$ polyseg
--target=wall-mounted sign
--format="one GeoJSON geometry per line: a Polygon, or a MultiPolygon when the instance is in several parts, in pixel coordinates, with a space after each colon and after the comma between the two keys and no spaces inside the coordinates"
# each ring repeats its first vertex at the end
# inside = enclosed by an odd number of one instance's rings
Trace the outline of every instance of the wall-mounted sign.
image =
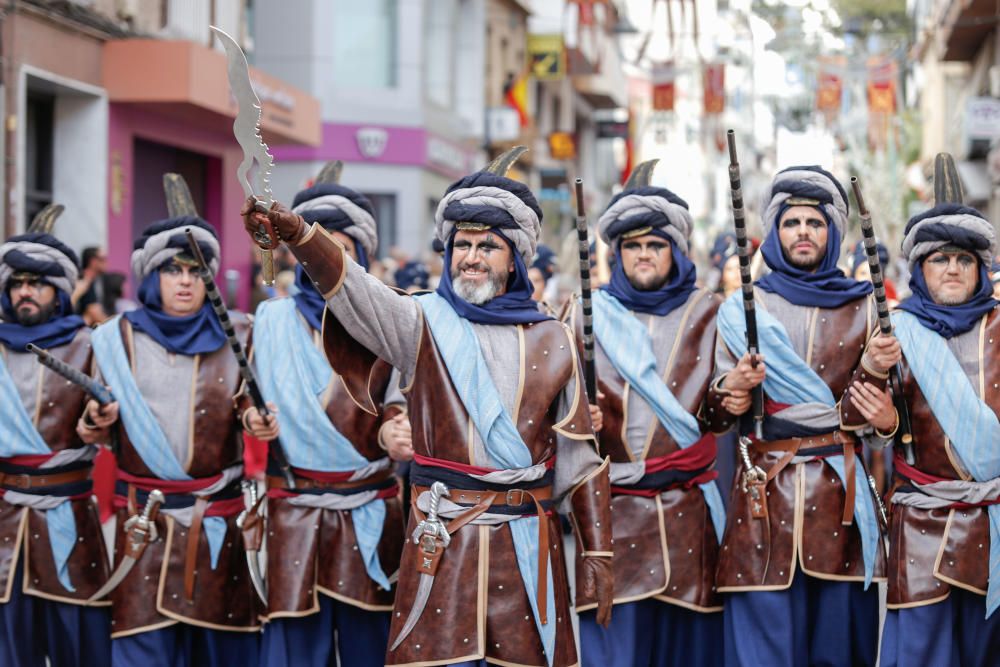
{"type": "Polygon", "coordinates": [[[562,34],[529,34],[527,38],[527,47],[529,66],[532,76],[539,80],[561,80],[566,74],[566,63],[562,34]]]}
{"type": "Polygon", "coordinates": [[[385,128],[367,127],[358,129],[355,136],[358,148],[363,157],[370,159],[377,159],[385,152],[388,141],[388,132],[385,128]]]}
{"type": "Polygon", "coordinates": [[[576,158],[576,145],[574,135],[568,132],[554,132],[549,135],[548,139],[551,157],[556,160],[571,160],[576,158]]]}
{"type": "Polygon", "coordinates": [[[487,113],[488,137],[491,142],[507,142],[516,140],[521,134],[521,124],[520,115],[517,109],[508,106],[489,108],[487,113]]]}
{"type": "Polygon", "coordinates": [[[629,126],[629,121],[599,120],[596,123],[596,136],[600,139],[626,139],[630,137],[629,126]]]}

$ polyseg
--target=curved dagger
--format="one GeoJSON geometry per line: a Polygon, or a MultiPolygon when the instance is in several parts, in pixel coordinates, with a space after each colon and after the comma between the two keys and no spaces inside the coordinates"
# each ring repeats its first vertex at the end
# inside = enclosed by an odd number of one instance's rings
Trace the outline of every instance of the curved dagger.
{"type": "MultiPolygon", "coordinates": [[[[233,125],[234,135],[243,151],[244,158],[237,168],[237,177],[247,197],[257,198],[258,210],[267,211],[274,201],[269,181],[273,158],[262,138],[260,131],[262,107],[250,80],[249,69],[245,54],[233,38],[215,26],[210,27],[224,47],[227,60],[227,74],[230,87],[238,106],[238,112],[233,125]],[[250,170],[255,163],[257,167],[251,183],[250,170]]],[[[270,227],[262,225],[254,234],[254,239],[262,251],[262,270],[265,283],[269,285],[274,283],[273,261],[270,252],[278,243],[276,236],[270,227]]]]}
{"type": "Polygon", "coordinates": [[[142,512],[131,517],[124,523],[123,529],[127,534],[125,545],[125,554],[115,571],[103,586],[86,601],[91,603],[104,597],[113,590],[121,583],[143,554],[147,546],[157,539],[158,535],[155,521],[161,504],[166,500],[163,494],[159,489],[154,489],[149,494],[142,512]]]}
{"type": "Polygon", "coordinates": [[[412,535],[413,542],[417,545],[417,568],[420,573],[418,587],[408,617],[389,650],[394,651],[410,633],[416,625],[420,618],[429,598],[440,559],[445,549],[450,543],[451,536],[438,516],[439,507],[441,498],[450,495],[449,489],[441,482],[435,481],[429,489],[429,508],[425,519],[421,520],[412,535]]]}

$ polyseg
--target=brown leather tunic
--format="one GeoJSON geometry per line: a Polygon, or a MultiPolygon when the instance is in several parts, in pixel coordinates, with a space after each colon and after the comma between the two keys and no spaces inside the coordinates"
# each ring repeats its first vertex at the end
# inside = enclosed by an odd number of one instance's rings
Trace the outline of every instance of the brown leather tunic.
{"type": "MultiPolygon", "coordinates": [[[[889,608],[902,608],[930,604],[948,597],[953,586],[985,596],[989,569],[990,530],[986,507],[960,509],[924,509],[892,504],[890,517],[887,604],[889,608]]],[[[934,476],[956,480],[971,479],[959,463],[951,444],[934,415],[904,358],[902,379],[904,395],[910,410],[916,468],[934,476]]],[[[996,353],[1000,342],[1000,310],[994,308],[970,333],[978,338],[978,354],[976,394],[1000,415],[1000,356],[996,353]]],[[[897,474],[894,478],[891,493],[905,481],[897,474]]]]}
{"type": "MultiPolygon", "coordinates": [[[[519,572],[509,526],[467,525],[454,533],[441,561],[425,610],[411,634],[386,658],[389,665],[429,665],[481,659],[506,665],[546,665],[529,601],[519,572]]],[[[520,434],[531,450],[533,463],[542,463],[556,454],[556,433],[579,440],[583,448],[592,434],[583,382],[577,382],[576,402],[563,420],[557,420],[557,400],[567,383],[580,375],[569,332],[561,323],[550,321],[519,327],[522,390],[513,416],[520,434]]],[[[455,389],[426,323],[422,323],[422,333],[414,382],[405,391],[415,454],[472,465],[471,421],[455,389]]],[[[551,569],[556,615],[547,622],[556,624],[556,646],[553,665],[564,666],[578,663],[572,629],[565,565],[561,556],[562,532],[556,517],[548,518],[551,569]]],[[[328,311],[323,331],[329,358],[352,392],[361,392],[367,372],[355,366],[353,373],[348,365],[365,361],[367,351],[350,338],[328,311]]],[[[408,539],[403,550],[389,642],[397,635],[408,616],[419,582],[417,547],[408,539]]],[[[417,522],[412,510],[406,535],[412,531],[417,522]]],[[[372,363],[375,357],[368,351],[367,360],[372,363]]]]}
{"type": "MultiPolygon", "coordinates": [[[[620,494],[612,495],[614,551],[615,603],[624,603],[651,597],[697,611],[721,611],[722,601],[713,589],[719,545],[702,492],[696,486],[690,489],[676,488],[667,490],[652,498],[620,494]]],[[[679,401],[691,414],[700,415],[704,398],[714,371],[715,315],[721,301],[706,290],[699,290],[684,304],[678,333],[672,344],[663,380],[679,401]]],[[[645,449],[639,458],[630,447],[626,434],[629,385],[615,368],[598,342],[595,355],[598,389],[604,396],[599,403],[604,419],[604,427],[599,435],[600,451],[614,463],[625,463],[659,457],[678,451],[679,447],[656,417],[649,426],[645,449]]],[[[579,306],[574,302],[569,317],[582,355],[582,319],[579,306]]],[[[596,607],[596,601],[577,597],[578,610],[596,607]]]]}
{"type": "MultiPolygon", "coordinates": [[[[241,536],[233,517],[226,517],[227,531],[215,569],[211,567],[208,541],[204,530],[199,535],[194,592],[191,600],[186,599],[184,578],[189,529],[161,513],[156,520],[159,538],[151,544],[118,587],[111,593],[113,638],[144,632],[180,622],[213,629],[247,632],[259,630],[257,600],[250,583],[241,536]]],[[[242,433],[235,414],[233,397],[238,393],[241,380],[238,365],[229,347],[225,346],[214,352],[197,356],[195,385],[190,389],[191,421],[191,455],[186,471],[193,478],[209,478],[242,459],[242,433]]],[[[120,420],[115,425],[120,440],[119,469],[131,474],[146,477],[155,477],[130,441],[123,424],[120,420]]],[[[131,514],[124,508],[117,512],[115,551],[116,568],[124,549],[125,533],[120,529],[131,514]]],[[[238,338],[246,342],[251,326],[248,316],[233,311],[231,315],[238,338]]],[[[125,318],[120,318],[120,327],[127,355],[133,364],[135,359],[131,326],[125,318]]],[[[133,373],[142,373],[144,369],[133,367],[133,373]]]]}
{"type": "MultiPolygon", "coordinates": [[[[81,605],[105,583],[109,572],[107,555],[96,505],[91,497],[69,501],[76,519],[77,541],[68,560],[68,574],[75,591],[69,591],[59,582],[48,536],[45,512],[0,501],[0,603],[9,601],[14,585],[21,586],[26,594],[67,603],[81,605]],[[18,558],[22,555],[26,564],[23,581],[15,582],[13,574],[18,566],[18,558]]],[[[24,357],[18,361],[37,365],[33,393],[37,391],[33,418],[39,434],[53,452],[87,446],[76,435],[75,425],[83,412],[88,397],[82,390],[37,362],[32,354],[14,352],[0,346],[0,350],[8,364],[15,357],[24,357]]],[[[52,356],[87,374],[91,373],[93,362],[89,327],[80,329],[72,341],[65,345],[48,349],[52,356]]],[[[4,400],[20,400],[19,397],[4,397],[4,400]]]]}
{"type": "MultiPolygon", "coordinates": [[[[720,592],[786,589],[790,585],[797,566],[808,575],[826,580],[864,581],[864,570],[860,534],[855,524],[843,526],[842,519],[846,496],[843,484],[833,469],[817,458],[807,462],[787,465],[767,486],[767,519],[753,518],[748,494],[741,490],[740,480],[745,469],[740,462],[731,494],[716,583],[720,592]]],[[[857,366],[874,323],[870,297],[832,309],[810,308],[807,363],[830,388],[834,396],[842,396],[857,366]]],[[[761,453],[751,449],[751,461],[767,472],[782,456],[782,452],[761,453]]],[[[714,382],[707,401],[717,412],[726,413],[721,404],[722,398],[714,382]]],[[[873,573],[877,580],[885,577],[885,553],[879,548],[873,573]]],[[[863,462],[859,456],[857,474],[864,475],[863,462]]],[[[758,298],[763,294],[765,308],[769,296],[758,290],[758,298]]]]}
{"type": "MultiPolygon", "coordinates": [[[[385,590],[368,576],[355,536],[350,510],[333,510],[297,506],[282,498],[268,498],[268,538],[267,542],[268,618],[305,616],[319,611],[318,593],[370,611],[388,611],[392,609],[393,591],[385,590]]],[[[389,386],[391,366],[378,359],[371,367],[363,394],[370,402],[363,406],[356,402],[339,376],[334,375],[326,395],[326,413],[333,425],[370,462],[387,456],[378,444],[378,432],[383,422],[383,399],[389,386]]],[[[403,543],[404,520],[401,496],[385,499],[386,515],[378,551],[380,565],[388,577],[398,569],[403,543]]],[[[343,356],[343,350],[328,350],[330,354],[343,356]]],[[[316,446],[327,446],[317,441],[316,446]]]]}

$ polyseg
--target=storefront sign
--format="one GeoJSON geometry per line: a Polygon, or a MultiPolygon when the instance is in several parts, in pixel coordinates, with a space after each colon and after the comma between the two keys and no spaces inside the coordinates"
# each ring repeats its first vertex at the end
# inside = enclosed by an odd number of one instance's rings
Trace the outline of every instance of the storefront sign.
{"type": "Polygon", "coordinates": [[[532,75],[539,80],[561,80],[566,74],[566,64],[563,39],[562,34],[529,34],[527,38],[527,46],[529,65],[532,75]]]}

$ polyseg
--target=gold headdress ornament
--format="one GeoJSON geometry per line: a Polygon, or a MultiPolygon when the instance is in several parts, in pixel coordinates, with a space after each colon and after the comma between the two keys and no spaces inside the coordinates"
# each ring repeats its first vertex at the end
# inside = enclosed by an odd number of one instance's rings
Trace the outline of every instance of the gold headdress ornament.
{"type": "Polygon", "coordinates": [[[316,178],[315,184],[319,184],[323,183],[330,184],[339,184],[344,164],[342,160],[334,160],[326,163],[316,178]]]}
{"type": "Polygon", "coordinates": [[[57,220],[66,208],[60,204],[49,204],[36,214],[25,233],[38,233],[51,234],[57,220]]]}
{"type": "Polygon", "coordinates": [[[941,152],[935,158],[933,182],[935,205],[948,203],[959,204],[964,203],[964,193],[960,177],[956,168],[953,158],[950,154],[941,152]]]}
{"type": "MultiPolygon", "coordinates": [[[[636,189],[650,186],[652,174],[660,159],[651,159],[638,164],[632,171],[623,187],[624,190],[636,189]]],[[[622,234],[622,238],[627,239],[635,238],[646,235],[652,231],[652,226],[646,226],[628,231],[622,234]]]]}
{"type": "Polygon", "coordinates": [[[173,218],[180,217],[198,217],[198,213],[186,181],[179,173],[164,173],[163,178],[163,184],[169,217],[173,218]]]}

